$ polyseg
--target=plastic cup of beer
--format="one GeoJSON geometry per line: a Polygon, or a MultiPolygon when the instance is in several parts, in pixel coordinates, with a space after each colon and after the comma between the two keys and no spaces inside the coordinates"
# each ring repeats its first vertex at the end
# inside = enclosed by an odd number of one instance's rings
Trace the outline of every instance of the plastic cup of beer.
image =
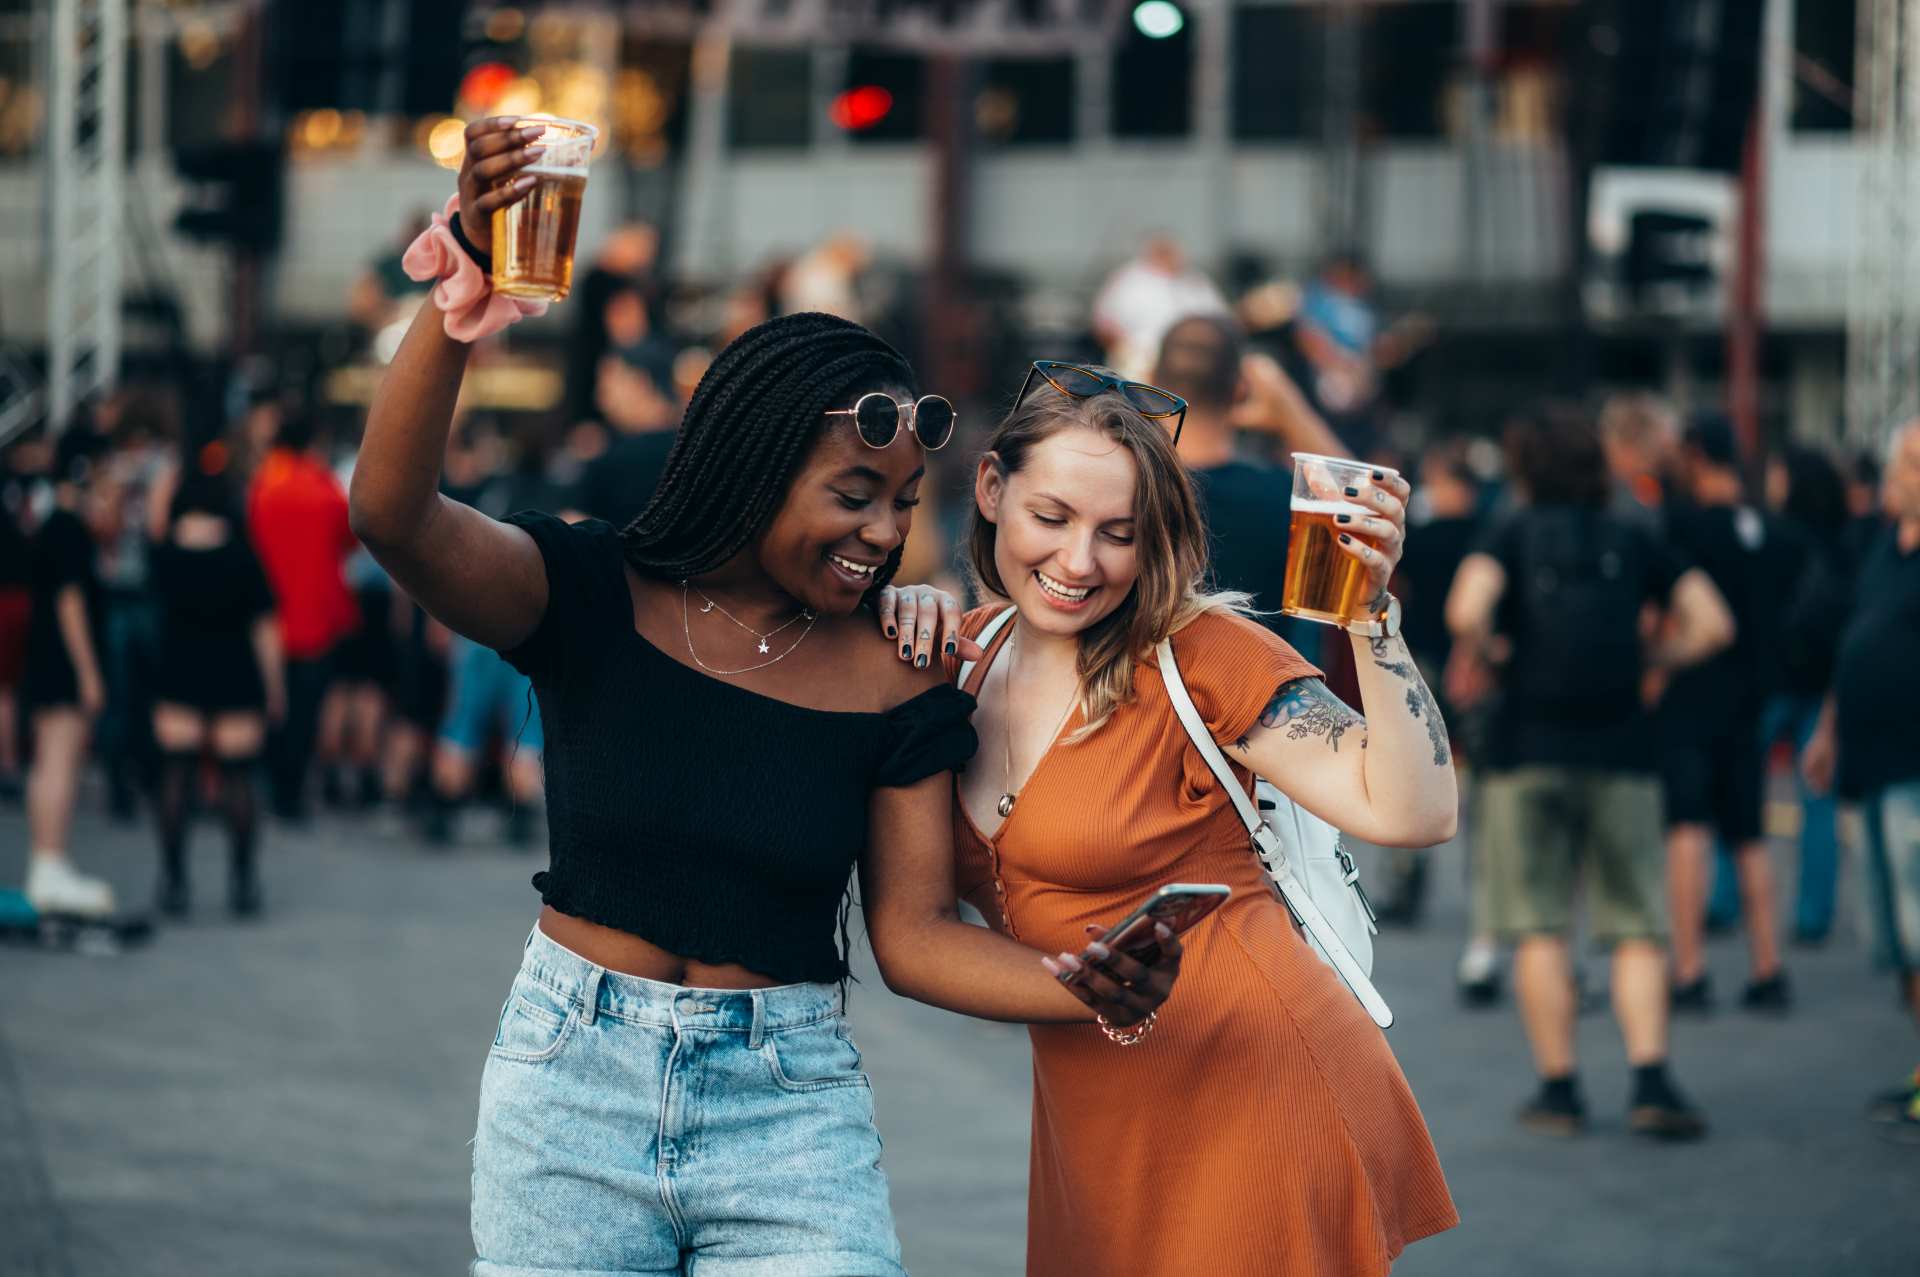
{"type": "Polygon", "coordinates": [[[1345,488],[1363,486],[1378,467],[1340,458],[1295,452],[1288,551],[1281,610],[1284,614],[1343,627],[1368,616],[1369,593],[1366,566],[1339,545],[1339,533],[1352,530],[1337,524],[1337,515],[1350,514],[1356,522],[1370,511],[1344,496],[1345,488]]]}
{"type": "Polygon", "coordinates": [[[536,179],[533,189],[523,198],[492,214],[492,279],[494,290],[504,295],[529,300],[561,301],[570,293],[578,229],[591,156],[598,130],[587,123],[535,114],[515,121],[515,126],[541,126],[544,133],[530,144],[540,149],[536,161],[508,180],[530,175],[536,179]]]}

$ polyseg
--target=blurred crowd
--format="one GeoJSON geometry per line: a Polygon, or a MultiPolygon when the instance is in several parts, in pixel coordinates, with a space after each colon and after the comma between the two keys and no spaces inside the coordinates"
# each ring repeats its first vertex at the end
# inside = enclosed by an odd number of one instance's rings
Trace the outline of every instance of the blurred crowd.
{"type": "MultiPolygon", "coordinates": [[[[1409,451],[1389,407],[1391,379],[1435,338],[1420,315],[1383,323],[1361,258],[1335,253],[1304,282],[1255,281],[1233,300],[1164,234],[1112,272],[1063,346],[1020,354],[1104,363],[1189,401],[1180,442],[1213,528],[1219,585],[1247,591],[1349,702],[1356,699],[1350,646],[1323,628],[1279,617],[1292,453],[1340,454],[1403,470],[1416,486],[1414,513],[1397,584],[1409,644],[1444,701],[1462,774],[1472,917],[1458,976],[1467,1006],[1500,1003],[1510,976],[1540,1087],[1521,1115],[1536,1130],[1570,1134],[1585,1121],[1571,1032],[1586,980],[1572,940],[1582,935],[1608,950],[1612,1001],[1631,1062],[1665,1059],[1667,1017],[1713,1010],[1702,936],[1737,926],[1749,944],[1743,1010],[1779,1016],[1793,1008],[1788,946],[1824,944],[1834,929],[1843,845],[1859,857],[1879,960],[1896,970],[1907,1009],[1920,1021],[1920,599],[1920,422],[1900,426],[1885,454],[1861,455],[1788,443],[1756,456],[1723,417],[1681,415],[1650,393],[1532,407],[1409,451]]],[[[256,807],[296,824],[321,807],[442,849],[483,836],[530,849],[541,841],[541,727],[528,682],[490,650],[452,636],[396,589],[348,530],[346,496],[358,426],[269,374],[210,397],[164,381],[132,385],[0,451],[0,793],[29,807],[28,898],[45,913],[103,914],[120,907],[71,834],[91,765],[112,818],[153,822],[158,850],[157,909],[176,917],[194,908],[188,844],[196,817],[217,819],[229,845],[226,905],[241,916],[262,910],[256,807]]],[[[497,516],[528,507],[623,525],[642,510],[665,463],[679,416],[713,351],[770,315],[819,308],[862,320],[924,364],[926,338],[910,298],[884,283],[859,240],[840,236],[694,305],[658,274],[656,234],[639,225],[613,233],[575,281],[559,405],[543,413],[462,410],[445,454],[442,495],[497,516]]],[[[952,561],[979,435],[998,406],[986,393],[961,403],[962,446],[941,453],[899,578],[965,591],[952,561]]],[[[394,249],[355,283],[349,304],[369,359],[421,302],[394,249]]],[[[1397,855],[1374,890],[1384,922],[1418,926],[1431,888],[1427,856],[1397,855]]],[[[1920,1073],[1873,1108],[1894,1129],[1920,1132],[1920,1073]]],[[[1666,1078],[1636,1077],[1655,1100],[1666,1078]]]]}

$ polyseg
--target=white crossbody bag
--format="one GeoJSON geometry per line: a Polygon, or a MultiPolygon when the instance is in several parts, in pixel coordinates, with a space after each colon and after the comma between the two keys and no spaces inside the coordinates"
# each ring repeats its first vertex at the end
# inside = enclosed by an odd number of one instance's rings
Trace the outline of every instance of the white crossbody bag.
{"type": "Polygon", "coordinates": [[[1393,1024],[1392,1012],[1370,980],[1376,919],[1359,881],[1358,872],[1337,828],[1300,807],[1268,781],[1255,777],[1253,800],[1242,790],[1224,754],[1207,729],[1186,688],[1169,641],[1157,644],[1158,663],[1169,698],[1186,732],[1233,803],[1250,836],[1252,846],[1275,891],[1302,928],[1311,947],[1337,972],[1376,1024],[1384,1030],[1393,1024]]]}

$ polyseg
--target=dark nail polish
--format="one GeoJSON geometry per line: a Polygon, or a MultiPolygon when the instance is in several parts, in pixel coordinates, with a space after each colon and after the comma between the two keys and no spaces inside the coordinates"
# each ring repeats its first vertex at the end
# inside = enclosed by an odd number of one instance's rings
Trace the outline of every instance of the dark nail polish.
{"type": "Polygon", "coordinates": [[[904,657],[911,655],[911,648],[909,645],[903,644],[901,648],[901,655],[904,657]]]}
{"type": "Polygon", "coordinates": [[[929,657],[925,654],[921,654],[915,658],[915,664],[916,668],[925,668],[928,664],[929,657]]]}
{"type": "Polygon", "coordinates": [[[1340,524],[1350,524],[1352,521],[1352,516],[1345,514],[1340,514],[1336,516],[1336,522],[1340,524]]]}
{"type": "Polygon", "coordinates": [[[1384,473],[1378,469],[1371,472],[1371,479],[1377,482],[1384,480],[1384,473]]]}
{"type": "Polygon", "coordinates": [[[1349,534],[1341,533],[1339,537],[1340,542],[1344,544],[1352,544],[1352,539],[1349,534]]]}
{"type": "Polygon", "coordinates": [[[957,645],[955,641],[949,640],[945,645],[945,653],[950,655],[957,653],[957,645]]]}
{"type": "Polygon", "coordinates": [[[893,626],[889,626],[886,630],[887,637],[892,638],[896,638],[898,634],[897,628],[893,626]]]}
{"type": "Polygon", "coordinates": [[[1358,497],[1359,493],[1357,487],[1350,486],[1343,489],[1345,495],[1351,498],[1358,497]]]}

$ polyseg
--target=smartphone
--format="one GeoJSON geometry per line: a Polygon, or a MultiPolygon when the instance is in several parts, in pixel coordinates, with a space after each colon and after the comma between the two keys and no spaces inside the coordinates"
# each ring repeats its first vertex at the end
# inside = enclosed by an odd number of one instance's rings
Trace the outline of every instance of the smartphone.
{"type": "MultiPolygon", "coordinates": [[[[1232,890],[1224,884],[1175,884],[1163,885],[1099,938],[1100,942],[1149,966],[1158,960],[1160,952],[1154,929],[1156,923],[1163,923],[1177,935],[1183,933],[1228,900],[1232,890]]],[[[1058,978],[1065,984],[1076,983],[1082,972],[1065,971],[1058,978]]]]}

